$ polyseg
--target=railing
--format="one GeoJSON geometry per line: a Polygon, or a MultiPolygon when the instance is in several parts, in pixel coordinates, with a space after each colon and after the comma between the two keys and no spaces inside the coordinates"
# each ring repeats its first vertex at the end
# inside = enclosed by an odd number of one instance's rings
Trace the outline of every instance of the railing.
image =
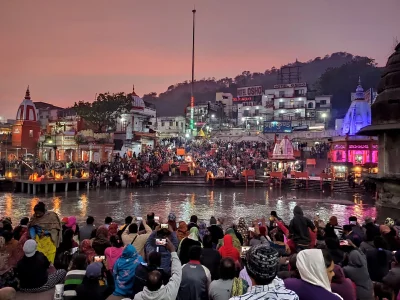
{"type": "Polygon", "coordinates": [[[294,104],[292,105],[280,105],[275,109],[286,109],[301,108],[306,108],[306,105],[304,104],[302,105],[294,104]]]}

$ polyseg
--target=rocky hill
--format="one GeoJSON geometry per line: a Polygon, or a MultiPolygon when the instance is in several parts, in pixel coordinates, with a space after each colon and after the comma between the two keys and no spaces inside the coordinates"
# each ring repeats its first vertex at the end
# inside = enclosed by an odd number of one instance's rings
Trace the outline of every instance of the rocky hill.
{"type": "MultiPolygon", "coordinates": [[[[228,77],[219,79],[211,78],[205,78],[195,81],[194,90],[194,95],[197,102],[215,101],[215,92],[229,92],[235,95],[238,87],[254,85],[262,85],[264,89],[272,87],[278,80],[278,69],[273,68],[261,73],[252,73],[249,71],[245,71],[233,78],[228,77]]],[[[184,114],[185,108],[190,102],[190,82],[186,81],[184,82],[175,84],[168,87],[166,91],[158,95],[155,93],[150,93],[143,96],[143,100],[147,101],[156,105],[157,109],[157,115],[164,116],[184,114]]],[[[344,52],[337,52],[322,58],[318,57],[306,62],[299,62],[289,63],[288,66],[292,66],[296,65],[301,67],[301,82],[308,82],[309,88],[313,88],[316,82],[325,71],[331,68],[336,68],[356,60],[364,59],[363,57],[357,56],[344,52]]]]}

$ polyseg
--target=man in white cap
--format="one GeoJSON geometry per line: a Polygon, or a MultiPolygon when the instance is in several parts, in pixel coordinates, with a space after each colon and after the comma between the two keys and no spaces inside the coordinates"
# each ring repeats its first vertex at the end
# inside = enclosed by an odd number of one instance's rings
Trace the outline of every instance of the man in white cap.
{"type": "Polygon", "coordinates": [[[23,250],[25,254],[23,258],[18,263],[16,268],[17,276],[20,281],[20,287],[22,292],[43,292],[52,289],[57,284],[63,281],[66,274],[66,270],[58,270],[54,273],[50,275],[47,273],[50,263],[45,255],[37,250],[37,243],[31,239],[26,241],[23,247],[23,250]]]}

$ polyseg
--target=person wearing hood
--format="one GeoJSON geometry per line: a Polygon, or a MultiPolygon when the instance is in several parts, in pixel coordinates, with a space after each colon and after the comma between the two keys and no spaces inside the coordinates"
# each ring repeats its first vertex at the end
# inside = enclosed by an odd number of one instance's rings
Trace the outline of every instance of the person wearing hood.
{"type": "Polygon", "coordinates": [[[110,242],[112,246],[107,248],[106,249],[104,253],[107,261],[107,269],[111,271],[113,270],[113,267],[117,259],[121,257],[124,250],[123,244],[120,238],[116,235],[110,237],[110,242]]]}
{"type": "Polygon", "coordinates": [[[395,293],[400,293],[400,251],[397,251],[394,256],[394,262],[391,269],[387,275],[383,278],[382,282],[389,287],[393,289],[395,293]]]}
{"type": "Polygon", "coordinates": [[[368,250],[366,253],[367,264],[371,280],[375,282],[382,282],[383,277],[385,277],[389,272],[392,259],[393,255],[392,252],[387,250],[388,246],[383,238],[377,235],[374,240],[375,249],[368,250]]]}
{"type": "Polygon", "coordinates": [[[185,264],[189,262],[189,251],[192,246],[202,246],[202,244],[200,241],[199,234],[199,230],[197,227],[193,227],[190,229],[190,233],[188,237],[183,239],[180,244],[178,250],[178,255],[180,260],[182,264],[185,264]]]}
{"type": "MultiPolygon", "coordinates": [[[[226,231],[226,234],[229,234],[232,238],[233,245],[240,253],[241,249],[241,245],[239,239],[237,238],[235,233],[233,229],[232,228],[228,228],[226,231]]],[[[219,241],[217,246],[217,250],[218,249],[224,245],[224,235],[219,241]]]]}
{"type": "Polygon", "coordinates": [[[226,234],[223,239],[223,246],[218,249],[220,250],[218,250],[221,255],[222,258],[228,257],[232,258],[235,262],[235,263],[239,261],[240,259],[240,252],[235,248],[233,244],[233,240],[232,235],[228,234],[226,234]]]}
{"type": "Polygon", "coordinates": [[[184,238],[188,237],[189,233],[186,222],[182,221],[180,221],[178,227],[177,231],[176,231],[179,242],[183,240],[184,238]]]}
{"type": "Polygon", "coordinates": [[[113,293],[114,296],[123,296],[128,297],[132,296],[135,275],[135,271],[138,265],[143,262],[143,260],[136,250],[134,246],[130,245],[127,245],[122,253],[122,255],[116,262],[114,266],[113,270],[115,285],[115,289],[113,293]]]}
{"type": "Polygon", "coordinates": [[[169,225],[169,229],[162,229],[158,226],[151,234],[147,240],[145,245],[146,255],[148,255],[152,252],[157,251],[161,253],[161,267],[168,275],[171,270],[171,254],[168,250],[166,246],[156,245],[156,239],[164,239],[168,238],[173,244],[176,250],[178,248],[179,242],[176,235],[176,231],[175,233],[169,225]]]}
{"type": "Polygon", "coordinates": [[[217,225],[217,221],[215,217],[212,216],[210,219],[210,226],[207,228],[210,233],[210,234],[212,237],[213,247],[216,248],[219,241],[221,239],[225,236],[221,227],[217,225]]]}
{"type": "Polygon", "coordinates": [[[350,279],[355,283],[356,287],[357,299],[360,300],[374,300],[373,291],[374,291],[372,282],[369,275],[366,259],[362,252],[357,249],[355,249],[350,252],[348,260],[348,265],[343,268],[346,277],[350,279]]]}
{"type": "Polygon", "coordinates": [[[92,246],[95,251],[97,255],[104,255],[104,252],[106,248],[111,247],[111,244],[109,240],[108,233],[109,235],[108,228],[104,225],[99,227],[96,231],[96,236],[93,240],[92,242],[92,246]]]}
{"type": "Polygon", "coordinates": [[[337,294],[341,296],[344,300],[356,300],[356,290],[353,283],[350,279],[345,277],[343,269],[340,266],[336,265],[334,267],[334,275],[332,279],[331,288],[332,288],[332,292],[337,294]]]}
{"type": "Polygon", "coordinates": [[[295,206],[293,212],[294,216],[290,223],[289,227],[289,231],[292,236],[292,239],[296,246],[298,252],[304,249],[309,249],[311,241],[309,230],[310,229],[315,232],[317,230],[313,222],[309,219],[305,217],[302,210],[300,206],[295,206]]]}
{"type": "Polygon", "coordinates": [[[331,291],[331,281],[334,274],[334,263],[328,251],[319,249],[307,249],[298,253],[296,265],[298,269],[301,279],[291,278],[284,280],[285,287],[293,291],[299,296],[299,300],[318,300],[322,299],[327,300],[339,300],[343,298],[331,291]]]}
{"type": "Polygon", "coordinates": [[[146,285],[143,290],[135,295],[134,300],[175,300],[177,297],[182,278],[182,266],[176,252],[176,248],[171,241],[167,237],[165,249],[169,252],[171,259],[171,277],[166,285],[163,285],[163,277],[161,273],[157,270],[150,272],[147,278],[146,285]]]}

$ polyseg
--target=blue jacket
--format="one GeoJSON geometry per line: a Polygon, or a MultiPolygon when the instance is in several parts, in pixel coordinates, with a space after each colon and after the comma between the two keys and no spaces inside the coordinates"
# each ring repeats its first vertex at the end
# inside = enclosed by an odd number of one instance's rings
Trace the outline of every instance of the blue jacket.
{"type": "MultiPolygon", "coordinates": [[[[158,250],[161,254],[161,266],[160,266],[168,275],[171,271],[171,253],[163,246],[158,246],[158,250]]],[[[149,237],[146,243],[145,250],[146,248],[146,253],[147,257],[151,252],[157,251],[156,240],[156,236],[157,232],[153,231],[149,237]]],[[[176,235],[176,232],[172,232],[169,237],[170,240],[175,247],[177,250],[178,248],[179,242],[176,235]]]]}
{"type": "Polygon", "coordinates": [[[133,245],[129,244],[124,250],[121,257],[117,260],[114,266],[113,271],[115,283],[115,289],[113,295],[118,296],[124,296],[131,297],[134,283],[135,271],[138,265],[143,262],[143,258],[139,255],[136,249],[133,245]]]}

